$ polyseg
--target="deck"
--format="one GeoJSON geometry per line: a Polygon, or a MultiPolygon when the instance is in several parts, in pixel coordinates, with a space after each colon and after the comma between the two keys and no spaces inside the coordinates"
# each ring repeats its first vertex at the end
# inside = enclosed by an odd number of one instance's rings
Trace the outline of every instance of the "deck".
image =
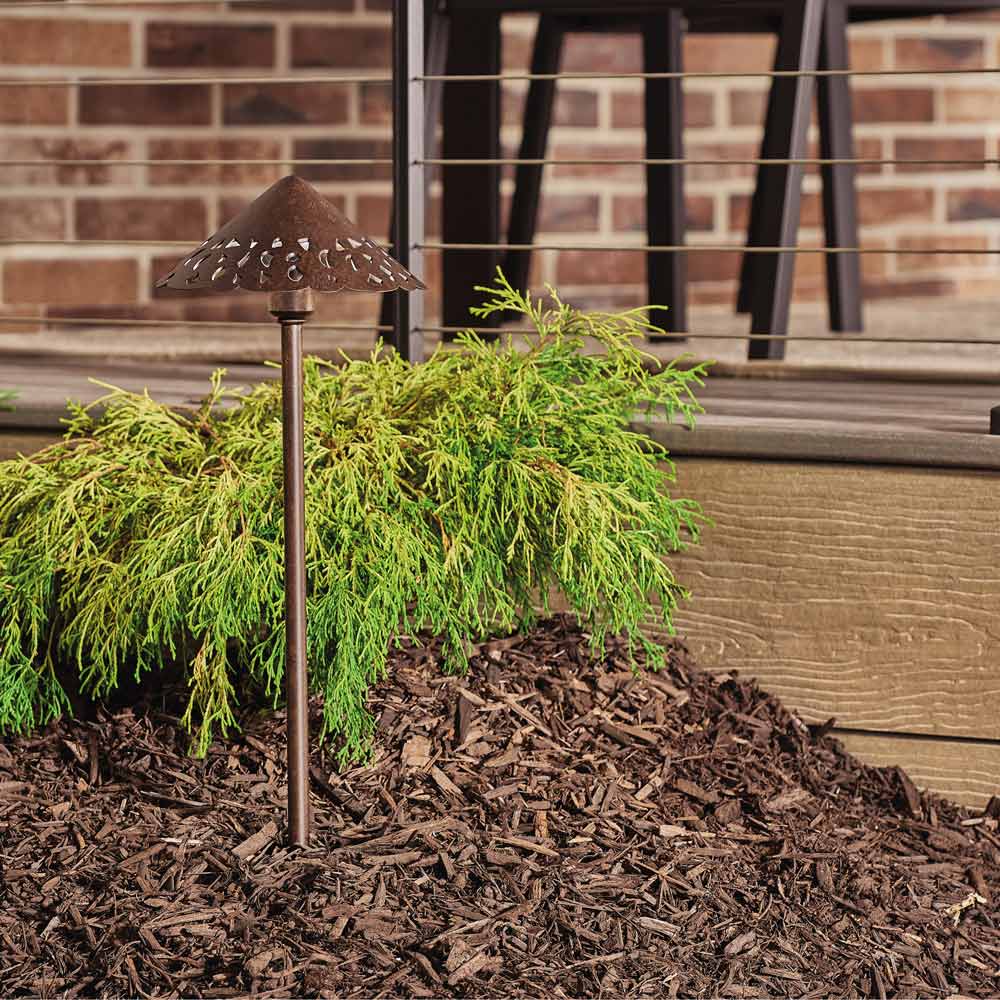
{"type": "MultiPolygon", "coordinates": [[[[1000,572],[1000,534],[995,527],[1000,440],[988,434],[990,408],[1000,403],[1000,349],[990,344],[964,345],[958,355],[938,345],[791,343],[786,364],[744,365],[736,341],[718,339],[720,363],[701,395],[706,411],[695,430],[653,422],[642,426],[678,458],[678,492],[698,498],[714,522],[702,545],[676,558],[677,573],[695,594],[678,617],[678,628],[702,664],[716,671],[738,670],[757,677],[812,724],[832,720],[850,749],[876,764],[904,764],[919,783],[967,802],[982,803],[1000,791],[1000,572]]],[[[169,360],[138,356],[111,360],[95,339],[84,356],[16,354],[9,338],[0,338],[0,384],[21,390],[17,412],[0,414],[0,458],[52,441],[67,397],[89,401],[105,392],[91,377],[183,406],[198,402],[217,363],[230,351],[218,342],[169,360]]],[[[258,363],[228,363],[230,382],[248,385],[275,372],[258,363]]],[[[994,339],[987,309],[979,313],[982,339],[994,339]]],[[[675,344],[655,352],[677,352],[675,344]]]]}

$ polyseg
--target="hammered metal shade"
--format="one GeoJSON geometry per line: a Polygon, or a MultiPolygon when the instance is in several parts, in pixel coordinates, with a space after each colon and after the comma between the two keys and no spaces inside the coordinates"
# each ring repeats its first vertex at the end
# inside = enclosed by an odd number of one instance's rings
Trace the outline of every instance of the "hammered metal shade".
{"type": "Polygon", "coordinates": [[[427,287],[395,260],[309,184],[293,174],[278,181],[180,263],[156,285],[179,290],[228,292],[238,288],[253,291],[291,291],[309,288],[323,292],[356,291],[370,292],[413,291],[427,287]]]}

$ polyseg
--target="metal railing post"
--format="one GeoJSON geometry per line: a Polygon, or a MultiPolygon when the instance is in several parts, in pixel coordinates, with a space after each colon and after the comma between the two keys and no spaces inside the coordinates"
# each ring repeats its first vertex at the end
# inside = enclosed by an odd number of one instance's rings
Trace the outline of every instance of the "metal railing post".
{"type": "MultiPolygon", "coordinates": [[[[425,241],[424,86],[423,80],[425,61],[424,0],[393,0],[393,182],[394,256],[410,272],[423,268],[423,252],[418,246],[425,241]]],[[[395,347],[402,357],[416,364],[423,360],[422,326],[424,309],[423,296],[418,294],[396,298],[393,320],[395,347]]]]}

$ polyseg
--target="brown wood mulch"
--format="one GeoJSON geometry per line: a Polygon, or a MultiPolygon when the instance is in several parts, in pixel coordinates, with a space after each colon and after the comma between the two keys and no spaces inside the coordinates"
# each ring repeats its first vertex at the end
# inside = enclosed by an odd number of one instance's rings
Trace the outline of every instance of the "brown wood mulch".
{"type": "Polygon", "coordinates": [[[862,767],[832,739],[809,729],[749,681],[701,675],[678,646],[667,671],[634,680],[620,643],[612,642],[604,663],[590,663],[583,635],[560,617],[523,636],[479,646],[468,678],[441,677],[434,648],[400,650],[373,703],[381,722],[375,764],[339,774],[324,755],[314,754],[315,848],[296,852],[282,846],[282,722],[275,716],[246,717],[244,732],[200,762],[189,759],[175,718],[160,710],[126,711],[54,726],[37,738],[8,740],[0,750],[0,994],[5,996],[654,997],[904,997],[995,996],[1000,990],[1000,840],[996,800],[981,814],[918,793],[902,772],[862,767]]]}

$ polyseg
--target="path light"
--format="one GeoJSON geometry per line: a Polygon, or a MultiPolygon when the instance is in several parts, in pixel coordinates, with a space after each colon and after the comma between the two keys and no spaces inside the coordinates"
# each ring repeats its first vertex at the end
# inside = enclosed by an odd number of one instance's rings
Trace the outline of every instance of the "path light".
{"type": "Polygon", "coordinates": [[[312,292],[383,292],[424,289],[424,285],[364,234],[311,186],[294,175],[280,180],[176,266],[157,286],[192,292],[244,290],[270,292],[269,309],[281,326],[282,366],[286,630],[286,664],[288,747],[288,823],[290,844],[305,846],[309,836],[307,671],[306,666],[306,580],[304,522],[304,472],[302,354],[302,328],[313,311],[312,292]]]}

